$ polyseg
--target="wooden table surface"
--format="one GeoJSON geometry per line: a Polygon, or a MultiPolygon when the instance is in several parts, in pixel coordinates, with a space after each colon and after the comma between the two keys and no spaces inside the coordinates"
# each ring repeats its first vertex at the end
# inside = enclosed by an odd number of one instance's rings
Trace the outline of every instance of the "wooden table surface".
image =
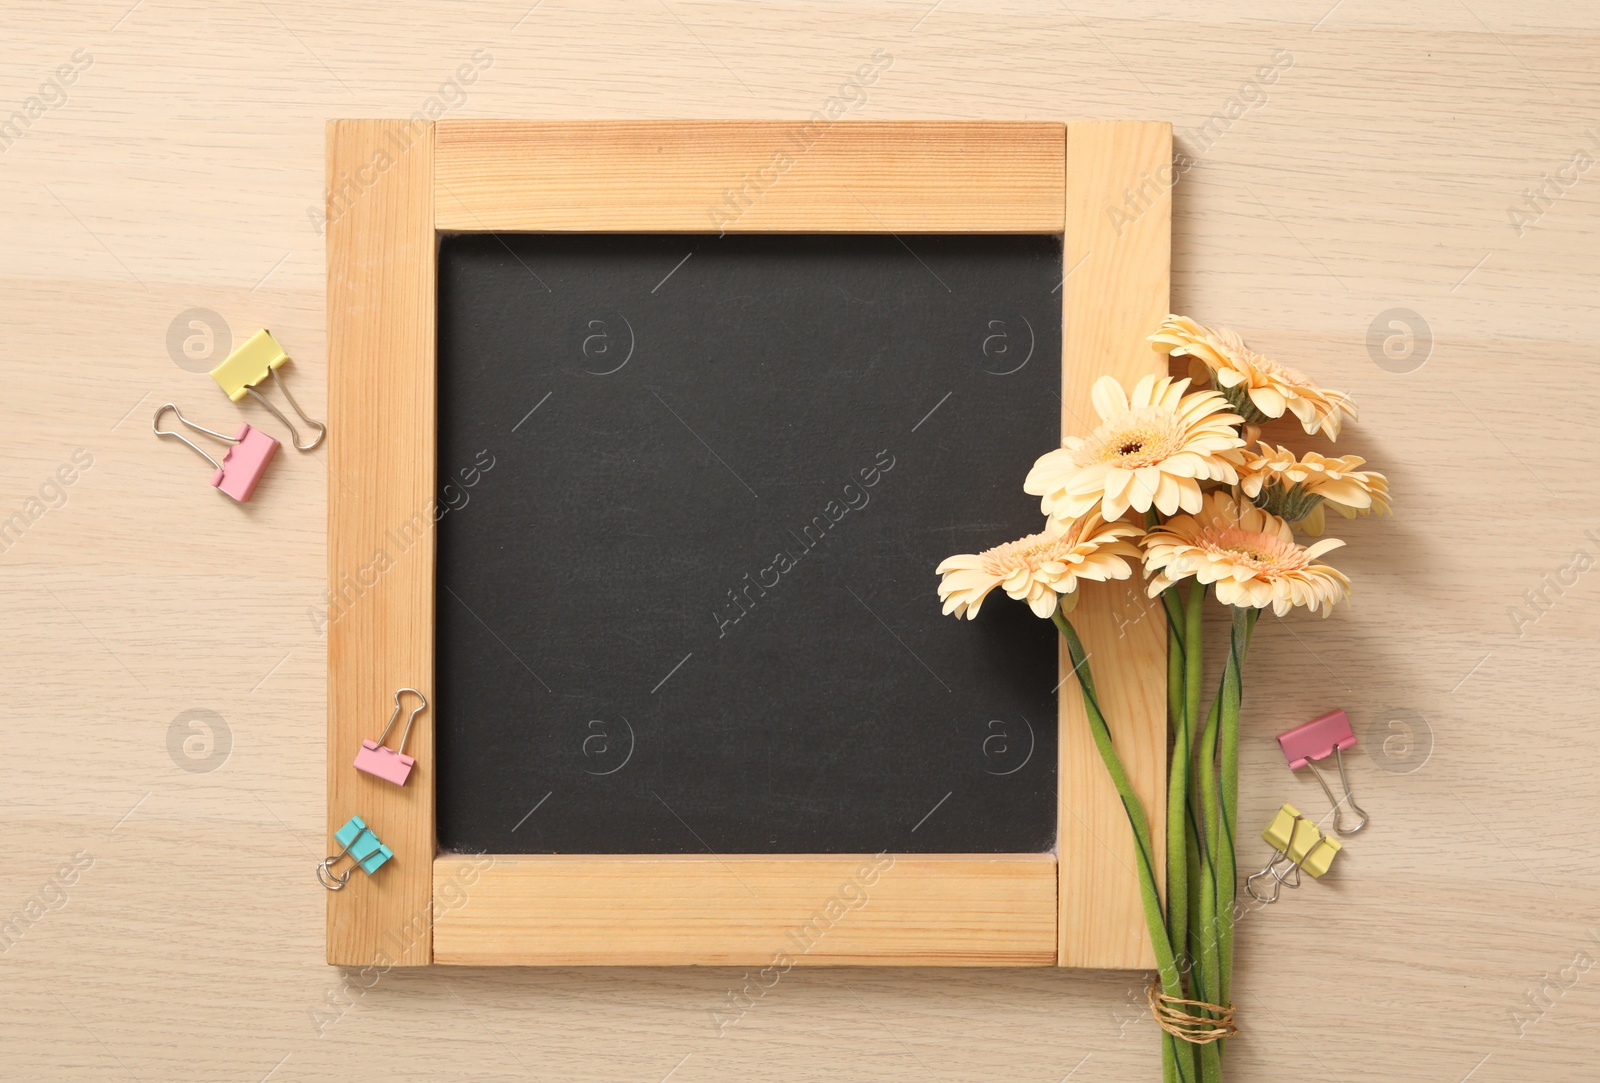
{"type": "MultiPolygon", "coordinates": [[[[323,852],[325,497],[324,455],[285,452],[248,507],[209,492],[205,464],[147,428],[154,407],[170,399],[214,427],[271,418],[224,402],[203,374],[209,353],[269,325],[294,356],[287,378],[314,417],[324,409],[323,121],[330,116],[410,116],[436,97],[445,117],[807,118],[880,50],[893,60],[848,115],[869,119],[1126,117],[1170,119],[1192,164],[1174,191],[1174,309],[1242,329],[1261,348],[1357,395],[1363,419],[1337,448],[1365,455],[1393,479],[1398,515],[1344,529],[1357,597],[1330,620],[1265,620],[1248,668],[1241,817],[1254,826],[1285,800],[1324,810],[1316,784],[1287,772],[1270,735],[1336,706],[1347,709],[1364,739],[1348,766],[1372,827],[1349,843],[1333,873],[1241,923],[1237,984],[1243,1033],[1228,1050],[1234,1080],[1592,1080],[1600,1003],[1600,863],[1591,835],[1600,800],[1596,696],[1600,457],[1593,435],[1600,275],[1600,12],[1587,3],[1293,1],[1246,15],[1224,3],[736,3],[714,0],[462,4],[12,0],[1,15],[0,114],[23,117],[0,135],[4,281],[0,523],[19,513],[0,551],[5,718],[0,800],[0,1078],[29,1079],[928,1080],[1156,1080],[1160,1071],[1140,973],[1039,970],[796,970],[720,1034],[712,1018],[744,976],[723,970],[394,970],[363,991],[322,962],[323,898],[310,869],[323,852]]],[[[1264,855],[1254,836],[1240,842],[1242,868],[1264,855]]]]}

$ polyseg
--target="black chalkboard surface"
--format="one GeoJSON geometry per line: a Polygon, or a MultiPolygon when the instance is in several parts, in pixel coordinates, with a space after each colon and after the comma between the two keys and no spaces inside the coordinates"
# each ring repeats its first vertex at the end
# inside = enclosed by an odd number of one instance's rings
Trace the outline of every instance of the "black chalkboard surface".
{"type": "Polygon", "coordinates": [[[1040,852],[1054,846],[1056,809],[1056,648],[1053,627],[997,591],[974,623],[940,615],[936,563],[1041,528],[1037,502],[1019,487],[1029,465],[1059,439],[1061,246],[1053,236],[446,236],[439,251],[439,481],[436,643],[437,826],[443,848],[504,853],[1040,852]]]}

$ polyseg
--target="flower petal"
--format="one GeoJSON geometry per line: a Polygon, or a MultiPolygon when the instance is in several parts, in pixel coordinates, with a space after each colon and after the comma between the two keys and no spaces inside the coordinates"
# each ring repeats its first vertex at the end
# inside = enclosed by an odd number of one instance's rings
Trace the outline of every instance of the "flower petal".
{"type": "Polygon", "coordinates": [[[1108,420],[1127,412],[1129,408],[1129,400],[1120,382],[1114,376],[1106,375],[1099,378],[1091,388],[1091,403],[1102,420],[1108,420]]]}

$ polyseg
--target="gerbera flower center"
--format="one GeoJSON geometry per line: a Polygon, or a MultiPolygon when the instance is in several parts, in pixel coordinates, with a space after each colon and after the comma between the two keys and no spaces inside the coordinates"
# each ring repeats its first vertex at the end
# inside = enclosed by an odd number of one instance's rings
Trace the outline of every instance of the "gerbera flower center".
{"type": "Polygon", "coordinates": [[[1247,355],[1251,363],[1269,376],[1275,377],[1284,383],[1300,387],[1311,386],[1313,382],[1308,375],[1292,367],[1252,352],[1247,355]]]}
{"type": "Polygon", "coordinates": [[[1225,556],[1235,563],[1241,563],[1265,577],[1298,570],[1307,566],[1304,549],[1273,534],[1245,530],[1235,525],[1205,532],[1200,539],[1201,544],[1213,558],[1225,556]]]}
{"type": "Polygon", "coordinates": [[[1070,547],[1060,538],[1038,533],[991,549],[982,555],[986,571],[993,575],[1007,576],[1025,567],[1030,572],[1037,571],[1041,565],[1059,559],[1064,550],[1070,547]]]}
{"type": "Polygon", "coordinates": [[[1090,434],[1073,457],[1081,467],[1107,463],[1131,470],[1157,465],[1183,448],[1188,435],[1181,420],[1171,411],[1153,407],[1144,407],[1107,421],[1090,434]]]}

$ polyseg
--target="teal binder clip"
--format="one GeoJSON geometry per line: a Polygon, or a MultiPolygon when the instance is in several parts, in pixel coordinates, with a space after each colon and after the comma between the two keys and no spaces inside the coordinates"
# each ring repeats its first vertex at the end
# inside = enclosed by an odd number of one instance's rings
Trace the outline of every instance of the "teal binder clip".
{"type": "Polygon", "coordinates": [[[370,875],[393,857],[393,853],[367,825],[360,816],[353,816],[334,834],[335,840],[344,848],[337,854],[329,857],[317,865],[317,875],[320,883],[331,892],[344,888],[357,865],[370,875]],[[333,866],[347,856],[351,859],[352,865],[341,873],[334,871],[333,866]]]}

